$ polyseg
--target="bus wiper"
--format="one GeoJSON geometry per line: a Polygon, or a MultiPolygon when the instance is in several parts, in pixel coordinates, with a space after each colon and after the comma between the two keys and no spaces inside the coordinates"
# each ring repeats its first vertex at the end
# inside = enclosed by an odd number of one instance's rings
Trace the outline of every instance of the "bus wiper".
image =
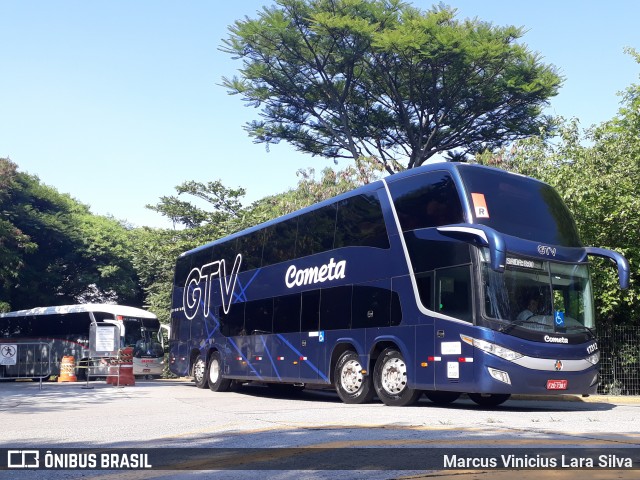
{"type": "Polygon", "coordinates": [[[538,325],[542,326],[548,329],[550,327],[547,323],[535,321],[528,318],[527,319],[515,320],[508,324],[499,328],[498,331],[502,333],[508,333],[517,326],[521,326],[525,324],[538,325]]]}
{"type": "Polygon", "coordinates": [[[585,331],[589,333],[593,336],[594,336],[595,338],[596,334],[594,330],[590,328],[580,324],[581,325],[573,325],[565,329],[568,331],[569,330],[577,331],[575,330],[581,331],[585,331]]]}

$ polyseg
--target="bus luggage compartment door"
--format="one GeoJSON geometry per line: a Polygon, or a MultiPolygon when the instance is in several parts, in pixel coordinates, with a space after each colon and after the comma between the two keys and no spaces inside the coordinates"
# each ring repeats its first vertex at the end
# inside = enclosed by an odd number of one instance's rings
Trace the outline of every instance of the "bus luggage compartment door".
{"type": "Polygon", "coordinates": [[[457,339],[452,335],[448,335],[452,339],[442,338],[437,338],[436,342],[435,371],[435,386],[436,390],[450,390],[458,391],[465,385],[469,386],[473,383],[474,373],[474,366],[473,347],[461,341],[458,334],[457,339]]]}

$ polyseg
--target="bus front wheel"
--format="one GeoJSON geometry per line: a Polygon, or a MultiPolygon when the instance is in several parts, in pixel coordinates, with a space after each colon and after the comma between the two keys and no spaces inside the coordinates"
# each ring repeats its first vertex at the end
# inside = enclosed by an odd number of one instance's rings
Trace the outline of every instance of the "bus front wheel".
{"type": "Polygon", "coordinates": [[[404,406],[413,404],[418,400],[423,391],[409,388],[408,383],[407,367],[402,354],[398,351],[392,348],[388,348],[382,352],[376,363],[374,370],[374,384],[377,395],[384,404],[390,406],[404,406]]]}
{"type": "Polygon", "coordinates": [[[216,392],[223,392],[229,390],[231,384],[231,380],[223,378],[222,371],[222,361],[219,352],[216,351],[211,354],[209,361],[208,374],[208,382],[210,390],[216,392]]]}
{"type": "Polygon", "coordinates": [[[368,402],[373,398],[374,392],[371,383],[371,376],[362,373],[364,369],[361,364],[358,354],[352,351],[346,351],[340,357],[338,361],[334,372],[335,386],[338,395],[343,402],[349,404],[360,404],[368,402]]]}
{"type": "Polygon", "coordinates": [[[206,362],[202,355],[199,355],[193,365],[192,370],[195,383],[196,387],[201,389],[206,388],[207,384],[206,366],[206,362]]]}
{"type": "Polygon", "coordinates": [[[485,407],[495,407],[500,405],[506,401],[510,398],[510,394],[489,394],[469,393],[468,395],[470,399],[480,406],[485,407]]]}

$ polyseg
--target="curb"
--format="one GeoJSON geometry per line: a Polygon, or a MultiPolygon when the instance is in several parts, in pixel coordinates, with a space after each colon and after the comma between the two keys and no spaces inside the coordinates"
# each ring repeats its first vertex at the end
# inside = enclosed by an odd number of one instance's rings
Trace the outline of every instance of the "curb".
{"type": "Polygon", "coordinates": [[[561,394],[562,395],[512,395],[510,399],[511,400],[545,401],[564,401],[571,402],[594,403],[627,404],[636,405],[640,405],[640,396],[618,396],[596,395],[590,395],[586,396],[561,394]]]}

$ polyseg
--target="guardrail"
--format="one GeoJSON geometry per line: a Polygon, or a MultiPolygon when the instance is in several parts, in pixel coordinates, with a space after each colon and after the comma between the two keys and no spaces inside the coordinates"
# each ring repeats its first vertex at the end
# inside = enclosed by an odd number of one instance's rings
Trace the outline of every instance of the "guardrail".
{"type": "Polygon", "coordinates": [[[42,388],[42,381],[52,375],[51,343],[43,342],[17,342],[15,343],[0,343],[0,379],[29,379],[40,380],[40,388],[42,388]]]}

